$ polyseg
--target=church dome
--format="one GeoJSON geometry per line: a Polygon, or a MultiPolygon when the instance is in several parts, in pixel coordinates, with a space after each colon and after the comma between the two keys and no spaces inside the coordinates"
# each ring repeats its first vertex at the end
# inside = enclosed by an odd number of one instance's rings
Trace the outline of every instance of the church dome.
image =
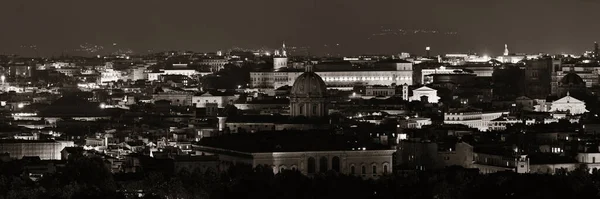
{"type": "Polygon", "coordinates": [[[309,65],[307,71],[300,75],[295,81],[292,87],[290,95],[292,97],[296,97],[303,98],[301,97],[317,98],[321,98],[326,96],[327,92],[326,84],[321,77],[312,71],[309,65]]]}
{"type": "Polygon", "coordinates": [[[563,77],[560,82],[562,84],[560,85],[565,85],[576,86],[581,85],[585,86],[585,83],[580,76],[574,73],[569,73],[563,77]]]}

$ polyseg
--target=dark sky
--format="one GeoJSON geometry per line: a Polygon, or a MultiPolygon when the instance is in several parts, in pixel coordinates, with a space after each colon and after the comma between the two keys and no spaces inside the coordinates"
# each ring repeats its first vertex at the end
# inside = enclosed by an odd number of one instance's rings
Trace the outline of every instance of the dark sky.
{"type": "Polygon", "coordinates": [[[579,53],[591,49],[593,41],[600,40],[600,29],[597,12],[600,8],[600,1],[594,0],[209,0],[2,0],[0,8],[0,53],[32,54],[33,50],[19,47],[23,45],[37,45],[40,55],[55,55],[67,50],[71,50],[86,42],[110,47],[112,43],[118,43],[118,47],[132,49],[136,51],[176,49],[181,50],[214,51],[235,46],[253,48],[265,46],[276,47],[283,41],[292,46],[310,46],[313,54],[334,53],[392,53],[403,52],[422,53],[425,46],[431,46],[433,53],[468,52],[500,54],[506,42],[513,52],[579,53]],[[372,34],[380,32],[382,26],[391,29],[455,31],[458,35],[423,34],[371,37],[372,34]],[[325,47],[334,45],[340,44],[337,48],[325,47]]]}

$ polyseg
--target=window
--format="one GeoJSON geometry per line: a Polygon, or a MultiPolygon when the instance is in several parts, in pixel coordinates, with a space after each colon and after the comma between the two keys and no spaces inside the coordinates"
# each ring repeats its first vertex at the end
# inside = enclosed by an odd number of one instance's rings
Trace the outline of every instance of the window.
{"type": "Polygon", "coordinates": [[[372,174],[377,174],[377,167],[378,166],[374,165],[372,167],[372,174]]]}
{"type": "Polygon", "coordinates": [[[335,155],[332,159],[332,170],[337,171],[335,172],[340,172],[340,158],[336,156],[335,155]]]}
{"type": "Polygon", "coordinates": [[[312,110],[312,114],[315,115],[317,114],[317,105],[313,105],[312,110]]]}
{"type": "Polygon", "coordinates": [[[316,172],[316,161],[314,157],[309,157],[308,160],[308,170],[307,170],[309,174],[312,174],[316,172]]]}
{"type": "Polygon", "coordinates": [[[383,171],[386,175],[388,172],[388,165],[384,165],[383,167],[383,171]]]}
{"type": "Polygon", "coordinates": [[[326,172],[328,169],[328,159],[326,157],[322,157],[320,158],[319,167],[319,171],[322,172],[326,172]]]}
{"type": "Polygon", "coordinates": [[[355,167],[353,164],[350,169],[350,172],[353,176],[355,173],[355,167]]]}
{"type": "Polygon", "coordinates": [[[299,114],[304,114],[303,109],[304,109],[304,105],[302,104],[300,104],[299,109],[299,114]]]}
{"type": "Polygon", "coordinates": [[[363,165],[361,169],[361,172],[364,176],[366,173],[366,166],[363,165]]]}
{"type": "Polygon", "coordinates": [[[592,157],[592,163],[595,163],[596,162],[596,158],[594,157],[592,157]]]}

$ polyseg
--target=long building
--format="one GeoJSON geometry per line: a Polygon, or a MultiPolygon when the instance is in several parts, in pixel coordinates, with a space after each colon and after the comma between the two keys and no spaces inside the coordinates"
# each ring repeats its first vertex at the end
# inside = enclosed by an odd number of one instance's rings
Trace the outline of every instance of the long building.
{"type": "Polygon", "coordinates": [[[60,160],[62,156],[61,155],[61,151],[66,147],[74,147],[74,141],[66,141],[44,140],[0,140],[0,153],[8,153],[10,158],[17,159],[21,159],[24,157],[38,157],[43,160],[60,160]]]}
{"type": "MultiPolygon", "coordinates": [[[[335,68],[317,67],[315,71],[325,82],[327,87],[342,88],[350,89],[354,86],[361,85],[384,85],[388,86],[393,84],[398,85],[413,85],[413,63],[402,60],[393,60],[383,63],[379,63],[380,67],[354,68],[356,67],[346,68],[335,68]]],[[[284,86],[292,86],[298,76],[304,72],[299,70],[289,70],[287,71],[277,71],[255,72],[250,72],[251,87],[256,88],[275,89],[284,86]]]]}

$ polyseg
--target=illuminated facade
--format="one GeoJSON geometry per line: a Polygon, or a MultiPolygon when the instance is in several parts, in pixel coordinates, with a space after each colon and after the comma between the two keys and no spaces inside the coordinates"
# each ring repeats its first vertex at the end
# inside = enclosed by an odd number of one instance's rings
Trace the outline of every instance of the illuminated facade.
{"type": "Polygon", "coordinates": [[[162,75],[181,75],[186,76],[191,78],[192,77],[195,75],[202,75],[211,74],[207,72],[203,73],[201,73],[195,70],[191,69],[171,69],[173,70],[165,69],[167,70],[162,70],[158,72],[156,72],[148,73],[148,80],[151,81],[157,81],[161,78],[158,78],[162,75]]]}
{"type": "Polygon", "coordinates": [[[17,159],[21,159],[24,157],[32,157],[36,156],[43,160],[60,160],[62,156],[61,155],[61,151],[66,147],[74,147],[74,141],[66,141],[44,140],[0,140],[0,153],[8,153],[11,158],[17,159]]]}
{"type": "Polygon", "coordinates": [[[284,43],[282,46],[281,50],[281,54],[279,51],[275,51],[274,58],[273,56],[273,61],[274,71],[277,71],[281,69],[282,68],[287,68],[287,63],[288,61],[286,48],[284,43]]]}
{"type": "MultiPolygon", "coordinates": [[[[389,86],[393,84],[400,85],[404,84],[413,85],[412,70],[408,70],[406,71],[316,71],[315,73],[321,77],[328,87],[334,87],[351,89],[354,85],[380,85],[389,86]]],[[[301,72],[292,72],[250,72],[252,88],[278,88],[284,86],[292,86],[297,77],[303,73],[301,72]]]]}
{"type": "Polygon", "coordinates": [[[224,108],[230,101],[234,101],[239,97],[232,95],[213,95],[207,92],[201,95],[192,97],[192,103],[196,105],[194,106],[197,108],[205,108],[208,104],[212,103],[217,104],[218,109],[219,108],[224,108]]]}
{"type": "Polygon", "coordinates": [[[476,111],[466,111],[464,112],[454,112],[444,113],[444,124],[460,124],[465,125],[472,128],[476,128],[481,131],[488,131],[492,120],[499,118],[503,115],[509,112],[485,112],[487,113],[476,111]]]}
{"type": "Polygon", "coordinates": [[[211,70],[212,71],[214,72],[219,71],[224,68],[225,65],[229,63],[229,60],[224,58],[213,58],[211,59],[204,59],[198,64],[203,65],[205,65],[210,66],[211,70]]]}
{"type": "Polygon", "coordinates": [[[437,90],[424,86],[423,87],[413,90],[413,94],[409,99],[409,101],[421,101],[425,103],[438,103],[438,102],[440,98],[437,94],[437,90]]]}
{"type": "Polygon", "coordinates": [[[274,174],[287,170],[298,171],[305,175],[312,175],[329,171],[335,171],[343,174],[357,176],[364,178],[377,178],[383,175],[392,173],[393,161],[393,155],[397,150],[368,150],[360,148],[356,148],[352,150],[328,151],[310,151],[288,152],[259,152],[253,153],[239,152],[225,149],[211,148],[203,148],[199,150],[207,150],[233,162],[242,162],[250,164],[254,167],[261,165],[267,165],[272,167],[274,174]]]}
{"type": "Polygon", "coordinates": [[[122,79],[122,75],[121,71],[110,69],[106,69],[105,71],[101,72],[100,79],[99,78],[101,84],[111,82],[115,82],[121,79],[122,79]]]}
{"type": "Polygon", "coordinates": [[[552,104],[550,110],[552,112],[561,112],[563,111],[568,112],[574,115],[582,114],[586,112],[587,112],[585,102],[584,102],[572,97],[568,94],[564,97],[556,101],[552,102],[552,104]]]}

